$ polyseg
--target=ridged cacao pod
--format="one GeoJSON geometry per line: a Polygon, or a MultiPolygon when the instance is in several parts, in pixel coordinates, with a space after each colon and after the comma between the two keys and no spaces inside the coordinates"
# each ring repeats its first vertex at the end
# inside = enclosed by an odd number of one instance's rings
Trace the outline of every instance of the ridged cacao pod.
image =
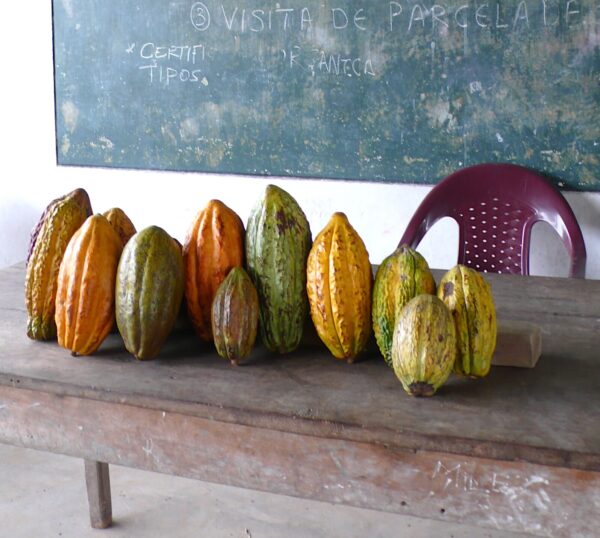
{"type": "Polygon", "coordinates": [[[110,331],[114,323],[115,293],[115,282],[117,266],[122,249],[122,245],[118,235],[105,217],[100,214],[96,214],[87,218],[79,230],[73,235],[60,265],[56,298],[56,310],[55,317],[59,345],[70,350],[75,355],[91,355],[97,350],[110,331]]]}
{"type": "Polygon", "coordinates": [[[406,392],[414,396],[432,396],[447,379],[452,371],[456,352],[456,340],[454,323],[450,312],[444,303],[435,295],[423,294],[412,298],[399,313],[393,335],[392,352],[393,369],[406,392]]]}
{"type": "Polygon", "coordinates": [[[401,309],[414,297],[421,294],[435,294],[436,287],[433,275],[424,257],[415,250],[406,245],[401,245],[390,255],[383,260],[376,273],[373,291],[373,304],[372,313],[374,334],[379,348],[386,363],[391,367],[392,363],[391,353],[393,336],[396,319],[401,309]]]}
{"type": "Polygon", "coordinates": [[[311,244],[310,226],[303,211],[291,195],[277,186],[270,185],[266,188],[264,196],[252,210],[247,224],[246,241],[246,255],[248,272],[257,289],[260,307],[259,330],[263,344],[271,351],[282,353],[293,351],[300,344],[308,310],[308,301],[306,291],[306,263],[311,244]]]}
{"type": "Polygon", "coordinates": [[[183,246],[179,240],[174,237],[172,237],[172,239],[176,245],[179,250],[182,254],[183,256],[183,246]]]}
{"type": "Polygon", "coordinates": [[[445,303],[452,313],[456,328],[457,354],[455,366],[455,371],[460,374],[472,377],[485,377],[489,372],[496,344],[497,330],[496,313],[491,289],[489,285],[478,271],[463,265],[457,265],[448,271],[441,279],[438,288],[438,297],[445,303]]]}
{"type": "Polygon", "coordinates": [[[349,222],[345,214],[337,212],[331,218],[325,227],[316,237],[309,254],[307,265],[307,292],[309,300],[311,318],[320,338],[335,358],[351,361],[364,349],[371,333],[371,298],[373,277],[369,256],[363,241],[349,222]]]}
{"type": "Polygon", "coordinates": [[[130,239],[123,250],[118,266],[116,282],[116,318],[117,326],[127,350],[140,360],[156,357],[173,327],[178,315],[183,295],[184,283],[184,274],[183,259],[178,245],[166,231],[157,226],[150,226],[138,232],[130,239]]]}
{"type": "Polygon", "coordinates": [[[219,355],[235,364],[248,355],[254,346],[258,328],[259,308],[258,294],[250,278],[244,269],[240,267],[234,267],[229,273],[218,289],[212,305],[212,329],[216,350],[219,355]]]}
{"type": "Polygon", "coordinates": [[[218,288],[233,267],[243,266],[244,250],[244,226],[239,216],[231,209],[219,200],[211,200],[196,216],[186,236],[183,247],[183,255],[185,271],[185,295],[189,317],[199,337],[206,341],[212,341],[211,314],[211,306],[218,288]]]}
{"type": "Polygon", "coordinates": [[[130,238],[136,233],[136,228],[128,216],[121,208],[116,207],[108,210],[103,213],[105,217],[113,227],[119,236],[123,246],[127,243],[130,238]]]}
{"type": "Polygon", "coordinates": [[[27,335],[31,338],[37,340],[48,340],[56,337],[55,309],[56,295],[60,265],[69,242],[75,232],[80,228],[87,218],[87,210],[70,196],[53,203],[43,221],[34,244],[32,253],[27,264],[25,284],[25,300],[28,317],[27,322],[27,335]]]}
{"type": "Polygon", "coordinates": [[[32,254],[34,246],[42,226],[49,214],[53,206],[58,202],[67,199],[71,199],[82,206],[84,209],[87,217],[92,215],[92,208],[88,193],[81,187],[70,192],[65,195],[53,200],[48,204],[31,233],[27,257],[27,261],[28,263],[32,254]]]}

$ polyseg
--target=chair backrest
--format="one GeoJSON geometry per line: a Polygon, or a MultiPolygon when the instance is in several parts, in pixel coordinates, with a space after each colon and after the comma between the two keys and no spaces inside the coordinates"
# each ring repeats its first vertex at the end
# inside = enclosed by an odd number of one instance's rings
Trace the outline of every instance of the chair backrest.
{"type": "Polygon", "coordinates": [[[529,258],[531,229],[536,222],[544,221],[550,224],[561,238],[571,259],[570,276],[585,278],[586,250],[582,233],[571,207],[557,188],[537,172],[521,166],[509,164],[481,164],[462,169],[448,176],[434,186],[424,199],[413,216],[399,244],[406,244],[415,248],[435,222],[444,217],[452,217],[459,225],[459,243],[458,262],[484,272],[529,274],[529,258]]]}

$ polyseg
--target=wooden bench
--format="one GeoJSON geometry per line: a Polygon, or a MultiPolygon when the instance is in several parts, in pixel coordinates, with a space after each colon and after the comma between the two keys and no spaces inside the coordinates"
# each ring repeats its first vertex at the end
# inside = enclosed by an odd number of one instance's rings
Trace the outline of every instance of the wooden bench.
{"type": "Polygon", "coordinates": [[[112,522],[108,464],[115,464],[311,499],[510,530],[569,537],[596,535],[600,524],[600,281],[488,274],[496,300],[499,320],[536,322],[543,330],[543,353],[535,368],[493,367],[489,377],[476,381],[453,376],[432,399],[410,398],[373,347],[352,365],[334,360],[319,343],[309,338],[296,353],[277,357],[257,346],[247,364],[235,368],[181,326],[175,331],[158,359],[141,363],[125,352],[119,334],[112,334],[94,356],[74,358],[54,342],[34,342],[25,337],[24,268],[23,264],[0,271],[0,442],[84,458],[92,527],[106,527],[112,522]]]}

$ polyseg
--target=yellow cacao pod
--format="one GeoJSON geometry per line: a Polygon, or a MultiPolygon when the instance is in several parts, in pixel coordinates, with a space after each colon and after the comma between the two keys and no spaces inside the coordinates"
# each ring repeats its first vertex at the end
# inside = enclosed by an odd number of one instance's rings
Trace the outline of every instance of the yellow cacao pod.
{"type": "Polygon", "coordinates": [[[436,295],[423,294],[412,298],[399,313],[393,335],[392,352],[393,369],[406,392],[414,396],[432,396],[447,379],[452,371],[456,353],[455,327],[449,310],[436,295]]]}
{"type": "Polygon", "coordinates": [[[384,359],[388,366],[392,366],[391,352],[393,332],[398,314],[411,298],[423,293],[435,294],[435,280],[424,257],[415,250],[406,245],[402,245],[382,261],[377,271],[374,284],[372,313],[374,334],[379,348],[384,359]]]}
{"type": "Polygon", "coordinates": [[[460,374],[472,377],[484,377],[489,373],[492,358],[496,344],[497,330],[496,313],[491,289],[489,285],[478,271],[463,265],[457,265],[448,271],[441,279],[438,288],[438,295],[451,311],[455,324],[456,330],[457,354],[455,366],[455,371],[460,374]]]}
{"type": "Polygon", "coordinates": [[[31,338],[37,340],[48,340],[56,337],[55,311],[55,305],[59,268],[68,244],[73,235],[77,231],[87,218],[87,210],[76,200],[71,197],[66,197],[55,202],[50,206],[33,243],[33,249],[27,265],[25,285],[25,300],[28,317],[27,322],[27,335],[31,338]]]}
{"type": "Polygon", "coordinates": [[[371,300],[373,276],[368,253],[363,241],[349,222],[345,214],[339,212],[334,214],[323,230],[317,235],[308,256],[307,267],[307,290],[312,320],[319,336],[335,358],[351,361],[364,349],[371,333],[371,300]]]}

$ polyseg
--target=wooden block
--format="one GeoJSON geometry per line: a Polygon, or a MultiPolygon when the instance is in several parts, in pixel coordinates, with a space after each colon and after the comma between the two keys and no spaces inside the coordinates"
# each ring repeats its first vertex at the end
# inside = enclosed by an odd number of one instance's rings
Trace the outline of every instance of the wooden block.
{"type": "Polygon", "coordinates": [[[92,461],[85,459],[85,475],[90,515],[90,522],[92,527],[96,529],[103,529],[112,525],[112,509],[110,485],[109,470],[108,464],[104,462],[92,461]]]}
{"type": "Polygon", "coordinates": [[[533,368],[537,362],[541,354],[541,328],[535,324],[521,321],[505,320],[498,320],[498,328],[496,349],[492,361],[492,365],[499,366],[507,366],[533,368]]]}

